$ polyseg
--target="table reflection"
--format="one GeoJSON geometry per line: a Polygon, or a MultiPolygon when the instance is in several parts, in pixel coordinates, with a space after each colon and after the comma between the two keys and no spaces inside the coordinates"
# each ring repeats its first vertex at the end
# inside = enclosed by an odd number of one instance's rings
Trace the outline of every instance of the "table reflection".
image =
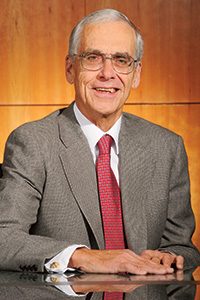
{"type": "Polygon", "coordinates": [[[23,273],[11,272],[0,272],[0,299],[3,300],[15,299],[19,300],[34,299],[46,300],[57,299],[67,299],[71,300],[76,298],[88,300],[99,300],[103,299],[103,292],[124,292],[124,300],[144,300],[163,300],[168,299],[173,300],[177,299],[184,300],[197,300],[198,295],[197,288],[200,287],[200,267],[194,273],[192,269],[186,272],[177,272],[173,274],[165,275],[149,275],[145,276],[127,275],[86,274],[63,274],[65,275],[53,274],[23,273]]]}

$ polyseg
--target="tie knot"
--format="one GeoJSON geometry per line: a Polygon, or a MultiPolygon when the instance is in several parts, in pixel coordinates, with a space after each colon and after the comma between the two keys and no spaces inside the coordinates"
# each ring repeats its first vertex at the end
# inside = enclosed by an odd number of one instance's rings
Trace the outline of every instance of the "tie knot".
{"type": "Polygon", "coordinates": [[[107,134],[105,135],[99,140],[97,144],[99,149],[99,154],[110,154],[111,147],[113,140],[113,138],[109,135],[107,134]]]}

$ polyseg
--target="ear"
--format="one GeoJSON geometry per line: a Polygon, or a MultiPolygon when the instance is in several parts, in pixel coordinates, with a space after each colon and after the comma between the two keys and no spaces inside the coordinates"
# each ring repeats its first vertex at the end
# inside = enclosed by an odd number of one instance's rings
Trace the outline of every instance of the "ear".
{"type": "Polygon", "coordinates": [[[65,73],[67,81],[71,84],[75,83],[74,82],[74,72],[72,58],[68,55],[67,54],[65,61],[65,73]]]}
{"type": "Polygon", "coordinates": [[[134,76],[132,85],[132,89],[133,87],[134,89],[138,87],[140,82],[140,78],[142,66],[140,61],[137,65],[137,66],[134,72],[134,76]]]}

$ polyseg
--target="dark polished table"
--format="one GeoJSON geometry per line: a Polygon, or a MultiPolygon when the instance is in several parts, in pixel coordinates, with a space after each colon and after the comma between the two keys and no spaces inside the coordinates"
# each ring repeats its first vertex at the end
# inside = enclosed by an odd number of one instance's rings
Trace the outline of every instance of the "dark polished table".
{"type": "MultiPolygon", "coordinates": [[[[68,273],[63,275],[55,274],[21,273],[0,271],[0,300],[27,300],[25,299],[36,300],[66,299],[71,300],[75,299],[96,300],[101,300],[105,291],[110,293],[119,292],[124,292],[124,299],[131,300],[163,300],[168,299],[173,300],[177,299],[184,300],[200,300],[200,266],[198,268],[181,272],[180,271],[170,275],[148,275],[144,276],[130,275],[85,274],[77,273],[68,273]]],[[[113,299],[117,299],[117,294],[115,293],[113,299]]]]}

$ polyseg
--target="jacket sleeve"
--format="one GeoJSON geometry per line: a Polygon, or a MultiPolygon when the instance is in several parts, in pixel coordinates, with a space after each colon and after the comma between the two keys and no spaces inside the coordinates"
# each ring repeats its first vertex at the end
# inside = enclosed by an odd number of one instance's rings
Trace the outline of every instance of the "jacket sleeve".
{"type": "Polygon", "coordinates": [[[68,246],[66,242],[57,240],[43,236],[31,235],[29,231],[32,225],[36,222],[45,183],[46,176],[45,169],[45,164],[36,132],[28,130],[28,126],[25,125],[20,127],[11,134],[7,142],[4,156],[3,169],[3,176],[0,180],[0,259],[0,270],[33,271],[43,272],[45,259],[49,259],[68,246]]]}
{"type": "Polygon", "coordinates": [[[160,246],[160,250],[165,251],[169,251],[173,252],[178,255],[182,255],[185,260],[185,264],[186,268],[193,267],[200,264],[200,256],[199,252],[192,243],[191,239],[195,228],[195,224],[193,212],[191,207],[190,196],[190,186],[188,170],[188,164],[187,157],[182,139],[180,136],[177,144],[176,153],[171,169],[169,191],[169,195],[168,212],[166,224],[165,229],[163,233],[160,246]]]}

